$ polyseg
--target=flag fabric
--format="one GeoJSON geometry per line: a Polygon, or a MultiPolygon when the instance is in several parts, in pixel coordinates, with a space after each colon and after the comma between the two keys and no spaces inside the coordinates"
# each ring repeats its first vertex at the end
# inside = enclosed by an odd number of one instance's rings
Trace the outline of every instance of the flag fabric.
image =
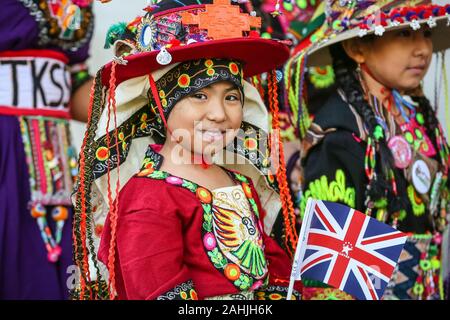
{"type": "Polygon", "coordinates": [[[307,204],[294,259],[291,281],[291,287],[294,280],[300,280],[304,278],[317,280],[344,291],[358,299],[369,300],[380,300],[397,264],[400,254],[407,239],[407,235],[388,225],[344,205],[331,202],[309,199],[307,204]]]}

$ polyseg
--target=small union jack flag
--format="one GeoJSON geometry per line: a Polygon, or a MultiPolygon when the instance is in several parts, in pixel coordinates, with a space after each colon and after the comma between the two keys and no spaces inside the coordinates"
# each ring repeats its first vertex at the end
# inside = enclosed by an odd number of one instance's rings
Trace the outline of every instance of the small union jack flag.
{"type": "Polygon", "coordinates": [[[307,205],[295,256],[291,279],[291,287],[294,280],[299,280],[303,278],[317,280],[344,291],[358,299],[371,300],[379,300],[382,296],[395,268],[407,237],[405,234],[360,212],[343,205],[331,202],[309,199],[307,205]]]}

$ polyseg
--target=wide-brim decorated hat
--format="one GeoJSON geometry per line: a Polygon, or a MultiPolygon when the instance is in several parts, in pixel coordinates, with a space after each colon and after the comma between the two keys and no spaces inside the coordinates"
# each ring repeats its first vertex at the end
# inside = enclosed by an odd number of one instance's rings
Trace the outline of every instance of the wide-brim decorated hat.
{"type": "Polygon", "coordinates": [[[365,37],[369,35],[381,36],[388,31],[406,28],[417,30],[424,26],[428,26],[432,30],[433,52],[441,51],[450,47],[450,4],[442,5],[433,4],[431,0],[328,0],[326,10],[326,29],[323,36],[308,49],[308,66],[321,66],[331,64],[332,60],[329,50],[331,45],[350,39],[360,37],[365,37]]]}
{"type": "MultiPolygon", "coordinates": [[[[260,39],[258,29],[260,23],[256,15],[242,13],[238,4],[230,4],[230,0],[203,1],[199,0],[164,0],[147,8],[144,15],[129,23],[118,24],[109,30],[106,44],[114,46],[116,55],[112,61],[98,71],[92,90],[88,124],[80,155],[79,177],[74,198],[75,205],[74,226],[74,250],[75,260],[81,272],[80,283],[73,295],[82,299],[92,297],[101,298],[112,297],[114,290],[102,288],[108,278],[108,268],[99,261],[96,256],[106,215],[117,209],[116,196],[129,179],[140,170],[148,145],[162,143],[167,135],[165,121],[176,102],[198,89],[221,79],[235,81],[243,94],[243,120],[239,136],[216,157],[219,164],[248,176],[252,179],[266,213],[263,222],[265,231],[269,234],[278,213],[282,210],[286,225],[295,228],[295,217],[286,183],[282,145],[275,129],[271,131],[268,112],[272,112],[272,127],[277,127],[278,121],[277,79],[275,69],[286,61],[290,53],[286,45],[276,40],[260,39]],[[251,83],[251,76],[268,71],[269,89],[267,93],[270,103],[267,111],[261,93],[251,83]],[[239,159],[236,164],[219,163],[221,159],[230,159],[229,153],[239,159]],[[191,67],[195,69],[195,75],[190,74],[191,67]]],[[[294,228],[288,240],[294,249],[297,235],[294,228]]]]}
{"type": "MultiPolygon", "coordinates": [[[[281,41],[262,38],[257,30],[261,27],[261,18],[252,13],[243,13],[238,4],[230,4],[231,0],[196,0],[168,1],[164,0],[148,8],[146,14],[134,23],[136,37],[133,42],[136,50],[125,58],[126,68],[118,67],[115,73],[116,83],[151,73],[165,65],[184,61],[201,59],[205,57],[236,60],[242,63],[245,77],[250,77],[276,68],[284,63],[289,56],[289,48],[281,41]]],[[[104,84],[108,83],[110,78],[112,62],[104,67],[102,79],[104,84]]]]}

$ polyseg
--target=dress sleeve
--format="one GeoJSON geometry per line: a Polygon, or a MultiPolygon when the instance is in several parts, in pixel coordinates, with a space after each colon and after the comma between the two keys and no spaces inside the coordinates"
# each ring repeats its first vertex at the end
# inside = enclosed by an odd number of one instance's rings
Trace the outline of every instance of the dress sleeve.
{"type": "Polygon", "coordinates": [[[364,168],[365,143],[355,136],[352,132],[344,130],[338,130],[326,134],[322,141],[313,147],[309,152],[302,164],[304,172],[304,189],[300,207],[301,213],[303,216],[307,199],[311,197],[318,200],[338,202],[358,210],[364,211],[364,204],[366,185],[367,181],[364,168]]]}
{"type": "MultiPolygon", "coordinates": [[[[120,272],[122,283],[117,283],[117,290],[120,298],[135,300],[176,300],[181,299],[186,300],[198,298],[188,268],[184,263],[183,234],[181,222],[176,213],[170,206],[160,205],[163,200],[143,198],[133,196],[127,199],[121,199],[123,206],[119,205],[116,238],[116,274],[120,272]]],[[[101,252],[101,261],[107,260],[107,240],[102,237],[101,252]]],[[[104,231],[110,235],[110,223],[109,218],[104,231]]]]}

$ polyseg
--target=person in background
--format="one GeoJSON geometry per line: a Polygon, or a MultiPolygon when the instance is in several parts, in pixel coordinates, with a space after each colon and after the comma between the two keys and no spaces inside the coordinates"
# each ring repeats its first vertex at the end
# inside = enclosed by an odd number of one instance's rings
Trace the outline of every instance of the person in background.
{"type": "MultiPolygon", "coordinates": [[[[304,175],[304,184],[301,208],[305,206],[307,198],[339,202],[372,216],[409,234],[400,259],[398,269],[384,295],[384,299],[444,299],[441,253],[442,235],[447,225],[447,216],[449,209],[449,186],[448,182],[449,150],[440,124],[428,100],[423,94],[421,84],[430,64],[433,52],[445,50],[449,47],[450,28],[447,23],[450,6],[433,5],[430,1],[328,1],[327,20],[328,29],[324,32],[324,38],[308,47],[304,56],[307,66],[322,65],[332,62],[337,88],[315,113],[314,121],[307,133],[314,138],[302,152],[302,167],[304,175]]],[[[319,283],[312,283],[308,286],[304,283],[303,297],[311,299],[352,299],[348,295],[319,283]]]]}
{"type": "Polygon", "coordinates": [[[94,26],[94,17],[92,11],[92,1],[86,0],[2,0],[0,11],[0,209],[0,299],[64,299],[68,297],[69,291],[67,280],[71,273],[72,257],[72,207],[70,198],[77,173],[77,156],[71,142],[69,119],[86,121],[92,80],[85,65],[94,26]]]}

